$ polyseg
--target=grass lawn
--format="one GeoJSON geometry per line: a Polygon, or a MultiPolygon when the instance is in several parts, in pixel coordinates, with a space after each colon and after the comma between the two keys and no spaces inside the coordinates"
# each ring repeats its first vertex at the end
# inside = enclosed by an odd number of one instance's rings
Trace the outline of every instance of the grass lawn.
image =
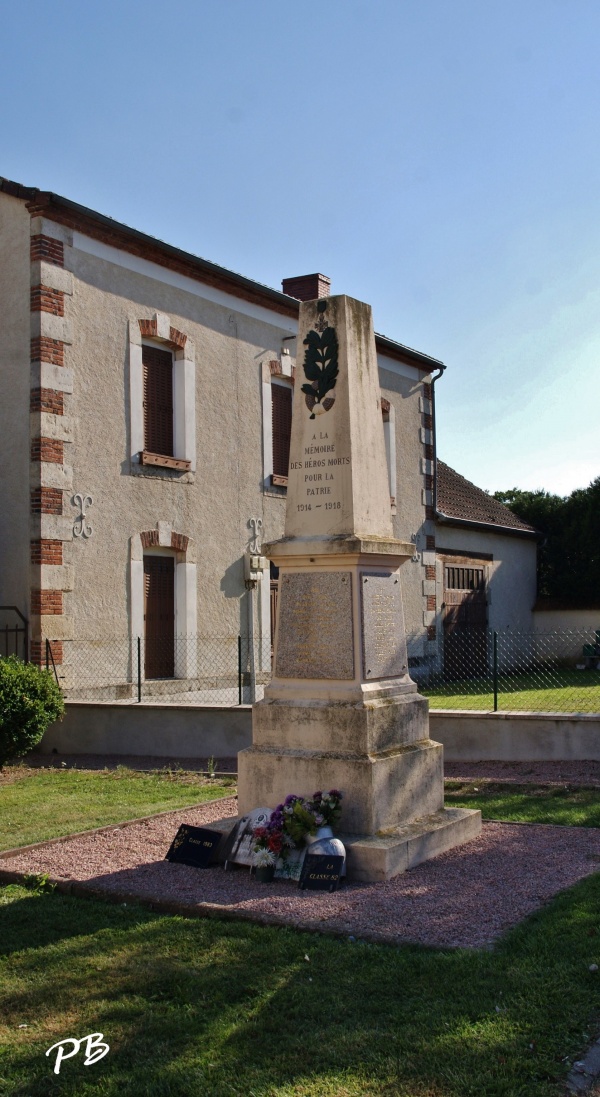
{"type": "Polygon", "coordinates": [[[161,916],[136,906],[118,906],[14,886],[0,889],[0,1087],[5,1097],[173,1097],[514,1097],[562,1097],[569,1064],[596,1035],[600,1013],[600,975],[589,972],[589,964],[600,962],[600,874],[565,892],[509,934],[493,951],[439,951],[407,946],[394,948],[242,924],[161,916]],[[58,1040],[101,1032],[111,1051],[86,1068],[83,1053],[63,1062],[58,1077],[46,1052],[58,1040]]]}
{"type": "Polygon", "coordinates": [[[491,782],[484,783],[474,780],[467,782],[447,781],[445,783],[445,800],[449,806],[479,808],[484,819],[493,819],[520,822],[554,824],[573,826],[600,827],[600,790],[568,787],[547,787],[524,784],[520,785],[491,782]]]}
{"type": "MultiPolygon", "coordinates": [[[[589,972],[589,964],[600,964],[600,873],[564,893],[507,935],[493,950],[436,950],[410,946],[390,947],[217,920],[190,920],[153,913],[135,905],[122,906],[65,896],[41,886],[33,890],[14,885],[0,888],[0,1092],[7,1097],[248,1097],[562,1097],[569,1066],[600,1033],[600,973],[589,972]],[[56,1042],[102,1032],[109,1053],[86,1067],[83,1050],[53,1073],[56,1054],[44,1054],[56,1042]]],[[[24,841],[38,840],[44,828],[63,833],[179,806],[233,791],[230,784],[183,773],[118,771],[30,770],[15,766],[1,775],[0,808],[16,825],[22,813],[34,817],[24,841]]],[[[480,807],[487,818],[600,826],[600,790],[469,783],[447,782],[447,803],[480,807]]]]}
{"type": "Polygon", "coordinates": [[[203,778],[197,774],[174,771],[139,772],[120,767],[115,770],[91,771],[68,769],[32,769],[25,766],[7,767],[0,775],[0,849],[7,849],[109,824],[187,806],[234,793],[233,780],[203,778]]]}
{"type": "MultiPolygon", "coordinates": [[[[546,683],[542,674],[510,676],[500,674],[498,685],[498,711],[600,713],[600,671],[586,671],[551,670],[546,683]]],[[[419,687],[420,692],[429,699],[431,709],[474,709],[484,711],[493,711],[493,685],[490,678],[461,681],[429,686],[423,682],[419,687]]]]}

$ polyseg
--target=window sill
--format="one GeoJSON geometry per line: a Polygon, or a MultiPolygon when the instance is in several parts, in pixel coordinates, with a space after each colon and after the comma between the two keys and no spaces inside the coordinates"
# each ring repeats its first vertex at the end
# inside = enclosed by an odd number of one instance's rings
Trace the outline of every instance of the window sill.
{"type": "Polygon", "coordinates": [[[140,456],[140,463],[143,465],[148,465],[157,467],[173,469],[179,471],[189,471],[191,466],[191,461],[180,459],[174,457],[155,454],[147,451],[141,451],[140,456]]]}

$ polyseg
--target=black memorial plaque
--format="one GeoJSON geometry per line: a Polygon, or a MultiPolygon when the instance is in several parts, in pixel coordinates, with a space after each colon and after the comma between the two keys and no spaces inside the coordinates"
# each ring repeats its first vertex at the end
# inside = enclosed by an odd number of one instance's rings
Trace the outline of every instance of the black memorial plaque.
{"type": "Polygon", "coordinates": [[[340,877],[344,860],[343,856],[338,855],[334,856],[307,853],[305,856],[299,882],[299,888],[309,890],[327,890],[332,892],[338,889],[340,885],[340,877]]]}
{"type": "Polygon", "coordinates": [[[184,824],[179,829],[166,855],[167,860],[200,868],[208,867],[216,852],[222,837],[220,832],[184,824]]]}

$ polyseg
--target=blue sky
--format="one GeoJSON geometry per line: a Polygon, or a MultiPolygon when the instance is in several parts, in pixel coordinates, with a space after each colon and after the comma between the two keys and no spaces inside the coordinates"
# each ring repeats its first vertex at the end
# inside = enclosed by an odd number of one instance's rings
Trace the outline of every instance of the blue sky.
{"type": "Polygon", "coordinates": [[[60,194],[278,289],[282,278],[319,270],[332,278],[332,290],[370,302],[377,330],[443,360],[448,368],[437,389],[438,454],[461,473],[490,491],[516,486],[565,494],[599,476],[600,360],[600,4],[595,0],[302,0],[294,4],[271,0],[104,0],[2,3],[1,134],[0,174],[60,194]]]}

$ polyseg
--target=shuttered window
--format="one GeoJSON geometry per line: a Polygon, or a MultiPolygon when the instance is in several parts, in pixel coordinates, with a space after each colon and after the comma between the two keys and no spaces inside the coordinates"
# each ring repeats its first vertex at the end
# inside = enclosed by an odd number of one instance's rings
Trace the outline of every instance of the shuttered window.
{"type": "Polygon", "coordinates": [[[445,566],[445,590],[481,590],[484,586],[484,576],[483,569],[477,568],[450,566],[445,566]]]}
{"type": "Polygon", "coordinates": [[[174,676],[174,568],[175,562],[173,557],[144,555],[143,561],[144,571],[145,669],[145,678],[169,678],[174,676]]]}
{"type": "Polygon", "coordinates": [[[150,453],[173,457],[173,362],[171,353],[152,346],[143,345],[142,351],[144,402],[144,449],[150,453]]]}
{"type": "Polygon", "coordinates": [[[273,475],[278,476],[288,477],[292,410],[292,388],[274,382],[271,386],[272,402],[273,446],[273,475]]]}

